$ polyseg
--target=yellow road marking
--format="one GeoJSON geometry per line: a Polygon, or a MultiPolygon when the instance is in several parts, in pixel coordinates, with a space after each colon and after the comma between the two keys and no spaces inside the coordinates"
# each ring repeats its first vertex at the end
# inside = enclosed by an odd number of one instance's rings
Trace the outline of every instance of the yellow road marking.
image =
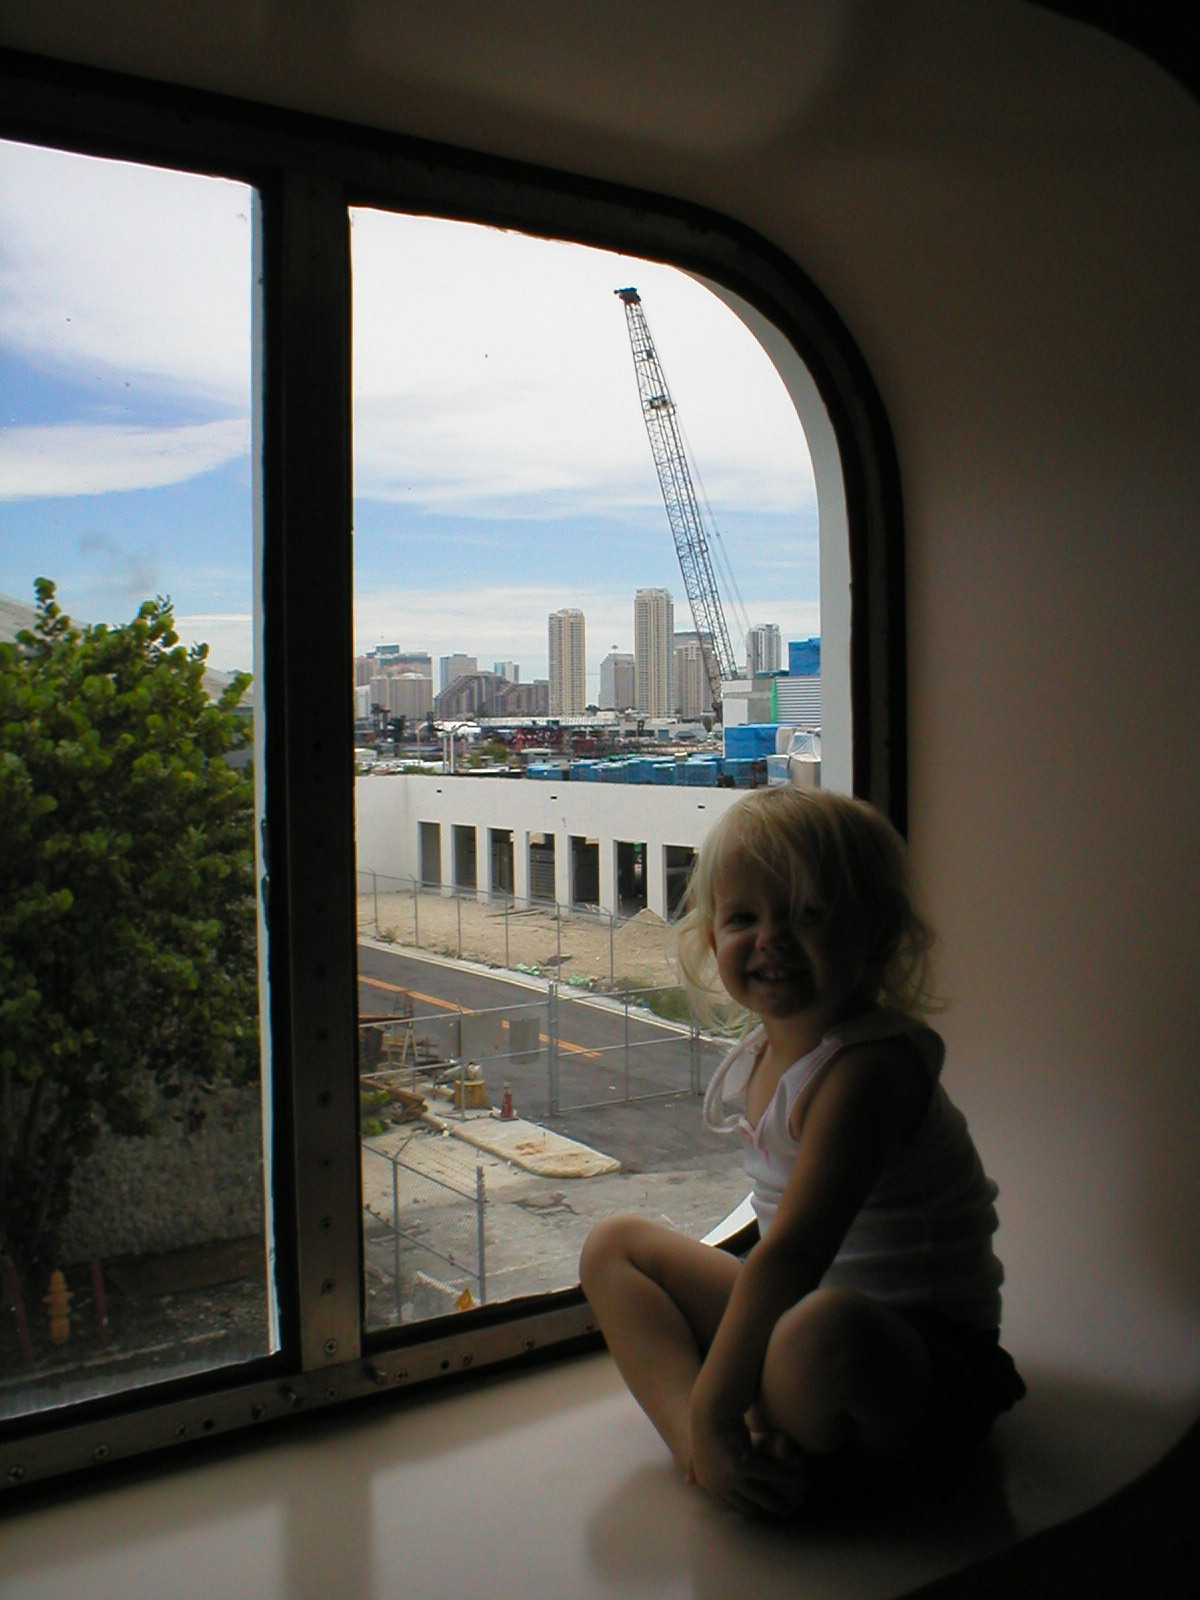
{"type": "MultiPolygon", "coordinates": [[[[470,1014],[458,1003],[449,1001],[376,978],[360,974],[358,978],[358,984],[391,993],[406,994],[415,1000],[463,1015],[470,1014]]],[[[557,1042],[559,1049],[590,1058],[599,1058],[599,1051],[561,1039],[557,1042]]],[[[544,1044],[550,1043],[547,1035],[539,1033],[539,1041],[544,1044]]],[[[502,1024],[506,1030],[510,1025],[506,1018],[502,1024]]]]}
{"type": "Polygon", "coordinates": [[[449,1001],[376,978],[359,974],[358,984],[392,993],[405,994],[415,999],[449,1011],[465,1014],[464,1009],[459,1003],[449,1001]]]}

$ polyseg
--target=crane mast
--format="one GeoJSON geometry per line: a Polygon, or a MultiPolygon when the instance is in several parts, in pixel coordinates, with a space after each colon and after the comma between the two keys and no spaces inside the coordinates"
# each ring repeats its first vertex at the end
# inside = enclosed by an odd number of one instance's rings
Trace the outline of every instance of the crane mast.
{"type": "Polygon", "coordinates": [[[624,307],[642,411],[688,599],[716,712],[719,708],[721,681],[737,677],[737,667],[709,554],[709,549],[672,399],[652,341],[639,294],[634,287],[615,290],[624,307]]]}

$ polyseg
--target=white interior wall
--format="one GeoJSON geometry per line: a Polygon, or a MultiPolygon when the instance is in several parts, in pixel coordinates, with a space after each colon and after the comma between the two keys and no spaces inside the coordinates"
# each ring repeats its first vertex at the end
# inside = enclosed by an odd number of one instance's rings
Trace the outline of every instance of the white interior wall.
{"type": "MultiPolygon", "coordinates": [[[[878,378],[896,434],[905,493],[910,651],[910,810],[913,859],[942,935],[951,1085],[972,1116],[1003,1192],[1001,1248],[1008,1263],[1007,1328],[1027,1359],[1108,1384],[1196,1394],[1200,1381],[1197,1168],[1193,1150],[1200,1090],[1189,1049],[1197,984],[1197,681],[1188,634],[1198,594],[1200,458],[1194,447],[1200,344],[1194,300],[1199,258],[1200,109],[1152,65],[1122,59],[1121,47],[1096,37],[1066,62],[1047,99],[1008,108],[1028,122],[1002,145],[983,116],[934,149],[915,128],[905,139],[864,138],[831,152],[803,150],[805,218],[839,287],[836,297],[878,378]]],[[[1037,17],[1035,29],[1047,46],[1070,25],[1037,17]]]]}

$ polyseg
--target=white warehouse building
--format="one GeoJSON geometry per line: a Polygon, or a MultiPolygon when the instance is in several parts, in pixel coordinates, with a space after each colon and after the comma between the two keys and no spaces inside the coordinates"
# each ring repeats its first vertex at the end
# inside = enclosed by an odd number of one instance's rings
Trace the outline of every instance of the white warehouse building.
{"type": "Polygon", "coordinates": [[[733,789],[400,774],[359,777],[356,784],[358,867],[363,872],[491,897],[553,901],[565,908],[597,906],[606,913],[628,912],[642,904],[666,920],[676,909],[693,856],[713,823],[744,792],[733,789]]]}

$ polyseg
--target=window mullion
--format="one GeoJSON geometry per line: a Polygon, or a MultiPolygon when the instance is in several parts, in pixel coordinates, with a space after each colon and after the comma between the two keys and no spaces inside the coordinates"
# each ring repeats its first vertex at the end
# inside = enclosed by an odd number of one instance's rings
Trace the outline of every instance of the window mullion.
{"type": "Polygon", "coordinates": [[[356,1359],[361,1349],[361,1249],[357,1063],[353,811],[353,739],[347,686],[352,656],[351,481],[349,386],[349,224],[342,188],[337,182],[288,173],[279,188],[277,248],[266,252],[279,277],[266,303],[275,310],[274,329],[268,319],[269,370],[277,395],[277,527],[267,546],[277,558],[283,735],[269,768],[282,792],[286,842],[272,882],[273,920],[286,920],[285,1049],[277,1038],[277,1217],[282,1231],[295,1227],[295,1277],[282,1284],[285,1342],[297,1350],[303,1371],[356,1359]]]}

